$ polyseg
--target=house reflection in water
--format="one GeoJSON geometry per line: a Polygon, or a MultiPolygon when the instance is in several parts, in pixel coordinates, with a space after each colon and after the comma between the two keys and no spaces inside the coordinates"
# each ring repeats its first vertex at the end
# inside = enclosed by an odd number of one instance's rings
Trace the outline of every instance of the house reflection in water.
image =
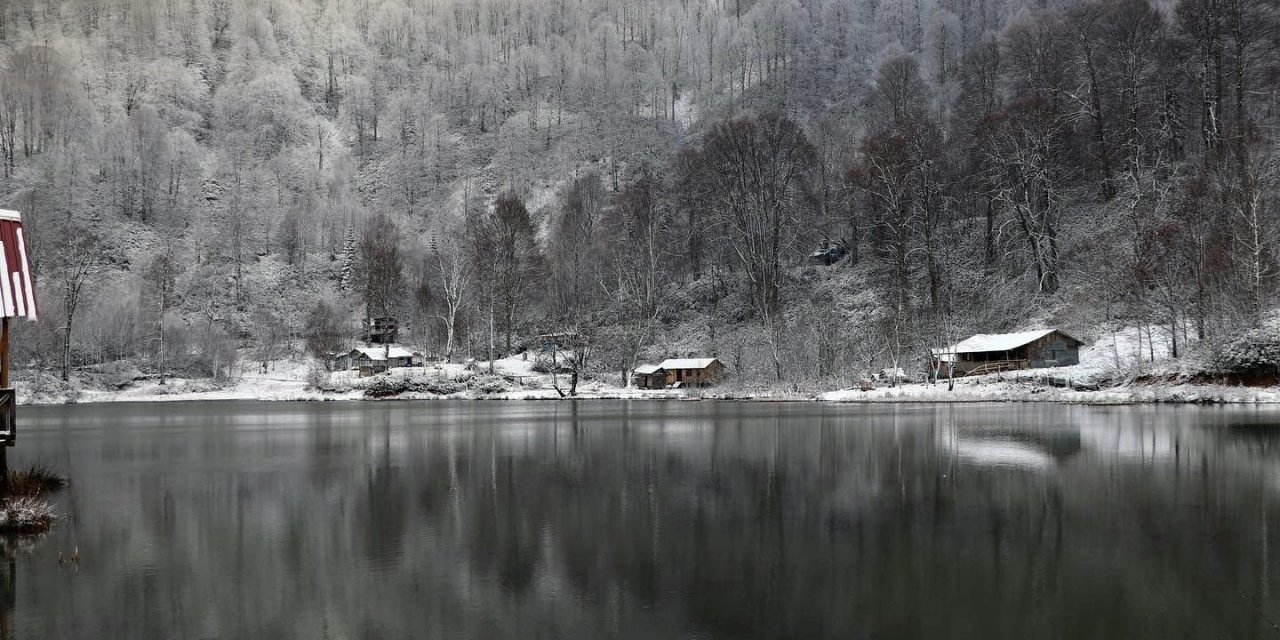
{"type": "Polygon", "coordinates": [[[941,448],[955,455],[962,461],[983,466],[1001,466],[1031,468],[1047,468],[1062,464],[1082,450],[1081,437],[1079,429],[1040,429],[1003,426],[957,426],[941,429],[938,433],[938,443],[941,448]]]}

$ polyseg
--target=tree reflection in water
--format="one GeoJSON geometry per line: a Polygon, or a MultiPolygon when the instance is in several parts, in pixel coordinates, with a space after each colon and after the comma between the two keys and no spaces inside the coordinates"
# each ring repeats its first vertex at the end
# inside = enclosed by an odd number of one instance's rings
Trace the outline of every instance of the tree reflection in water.
{"type": "Polygon", "coordinates": [[[1264,424],[1267,416],[1235,410],[1060,407],[1039,405],[848,407],[807,404],[558,402],[554,403],[408,403],[273,406],[228,404],[167,407],[164,428],[117,416],[77,408],[35,411],[33,453],[61,451],[55,423],[94,433],[111,425],[111,437],[84,438],[58,465],[73,469],[78,545],[95,561],[70,579],[39,563],[17,599],[18,637],[498,637],[1079,638],[1258,637],[1274,633],[1266,619],[1280,619],[1280,604],[1271,591],[1277,450],[1244,424],[1264,424]]]}

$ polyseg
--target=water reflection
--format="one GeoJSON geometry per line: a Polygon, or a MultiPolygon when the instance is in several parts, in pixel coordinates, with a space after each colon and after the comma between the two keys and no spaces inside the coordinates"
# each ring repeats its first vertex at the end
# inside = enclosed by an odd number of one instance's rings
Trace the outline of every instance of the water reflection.
{"type": "Polygon", "coordinates": [[[1274,635],[1280,604],[1272,592],[1278,455],[1273,440],[1280,413],[1251,409],[1098,408],[1021,405],[965,407],[592,402],[570,403],[189,404],[29,409],[17,461],[39,458],[71,471],[76,482],[58,499],[68,518],[22,560],[24,580],[11,605],[14,638],[130,637],[651,638],[657,637],[956,638],[1079,638],[1260,637],[1274,635]],[[77,546],[85,559],[76,572],[58,571],[55,551],[77,546]]]}

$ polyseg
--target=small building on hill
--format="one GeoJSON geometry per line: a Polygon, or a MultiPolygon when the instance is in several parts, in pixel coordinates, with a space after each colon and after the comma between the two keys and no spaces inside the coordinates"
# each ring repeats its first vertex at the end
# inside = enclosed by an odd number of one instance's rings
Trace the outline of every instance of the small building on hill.
{"type": "Polygon", "coordinates": [[[633,371],[631,378],[633,387],[643,389],[662,389],[666,387],[666,372],[658,365],[647,364],[636,367],[633,371]]]}
{"type": "Polygon", "coordinates": [[[1026,369],[1075,365],[1079,363],[1079,347],[1083,345],[1082,341],[1057,329],[1040,330],[1001,334],[979,334],[947,347],[932,350],[933,366],[941,377],[971,375],[1026,369]]]}
{"type": "Polygon", "coordinates": [[[366,318],[364,322],[365,340],[368,344],[376,344],[380,345],[397,343],[398,339],[399,324],[397,318],[385,317],[379,318],[366,318]]]}
{"type": "MultiPolygon", "coordinates": [[[[407,367],[415,364],[415,354],[403,347],[389,346],[357,347],[338,359],[338,369],[359,369],[361,377],[383,372],[395,367],[407,367]]],[[[420,354],[417,361],[421,363],[420,354]]]]}
{"type": "Polygon", "coordinates": [[[535,348],[541,351],[546,352],[577,349],[581,344],[581,338],[577,332],[569,331],[543,334],[536,336],[534,344],[535,348]]]}
{"type": "Polygon", "coordinates": [[[683,359],[667,359],[657,366],[665,373],[666,385],[676,387],[694,387],[710,386],[718,383],[723,379],[727,369],[717,358],[687,358],[683,359]]]}

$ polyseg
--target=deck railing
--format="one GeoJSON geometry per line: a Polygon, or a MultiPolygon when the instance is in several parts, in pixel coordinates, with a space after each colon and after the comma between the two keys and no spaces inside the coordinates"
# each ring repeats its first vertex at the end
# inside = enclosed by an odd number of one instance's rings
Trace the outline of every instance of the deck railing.
{"type": "Polygon", "coordinates": [[[985,362],[974,368],[963,373],[966,376],[971,376],[980,375],[1025,369],[1029,369],[1029,360],[1023,359],[1018,360],[1009,360],[989,361],[985,362]]]}

